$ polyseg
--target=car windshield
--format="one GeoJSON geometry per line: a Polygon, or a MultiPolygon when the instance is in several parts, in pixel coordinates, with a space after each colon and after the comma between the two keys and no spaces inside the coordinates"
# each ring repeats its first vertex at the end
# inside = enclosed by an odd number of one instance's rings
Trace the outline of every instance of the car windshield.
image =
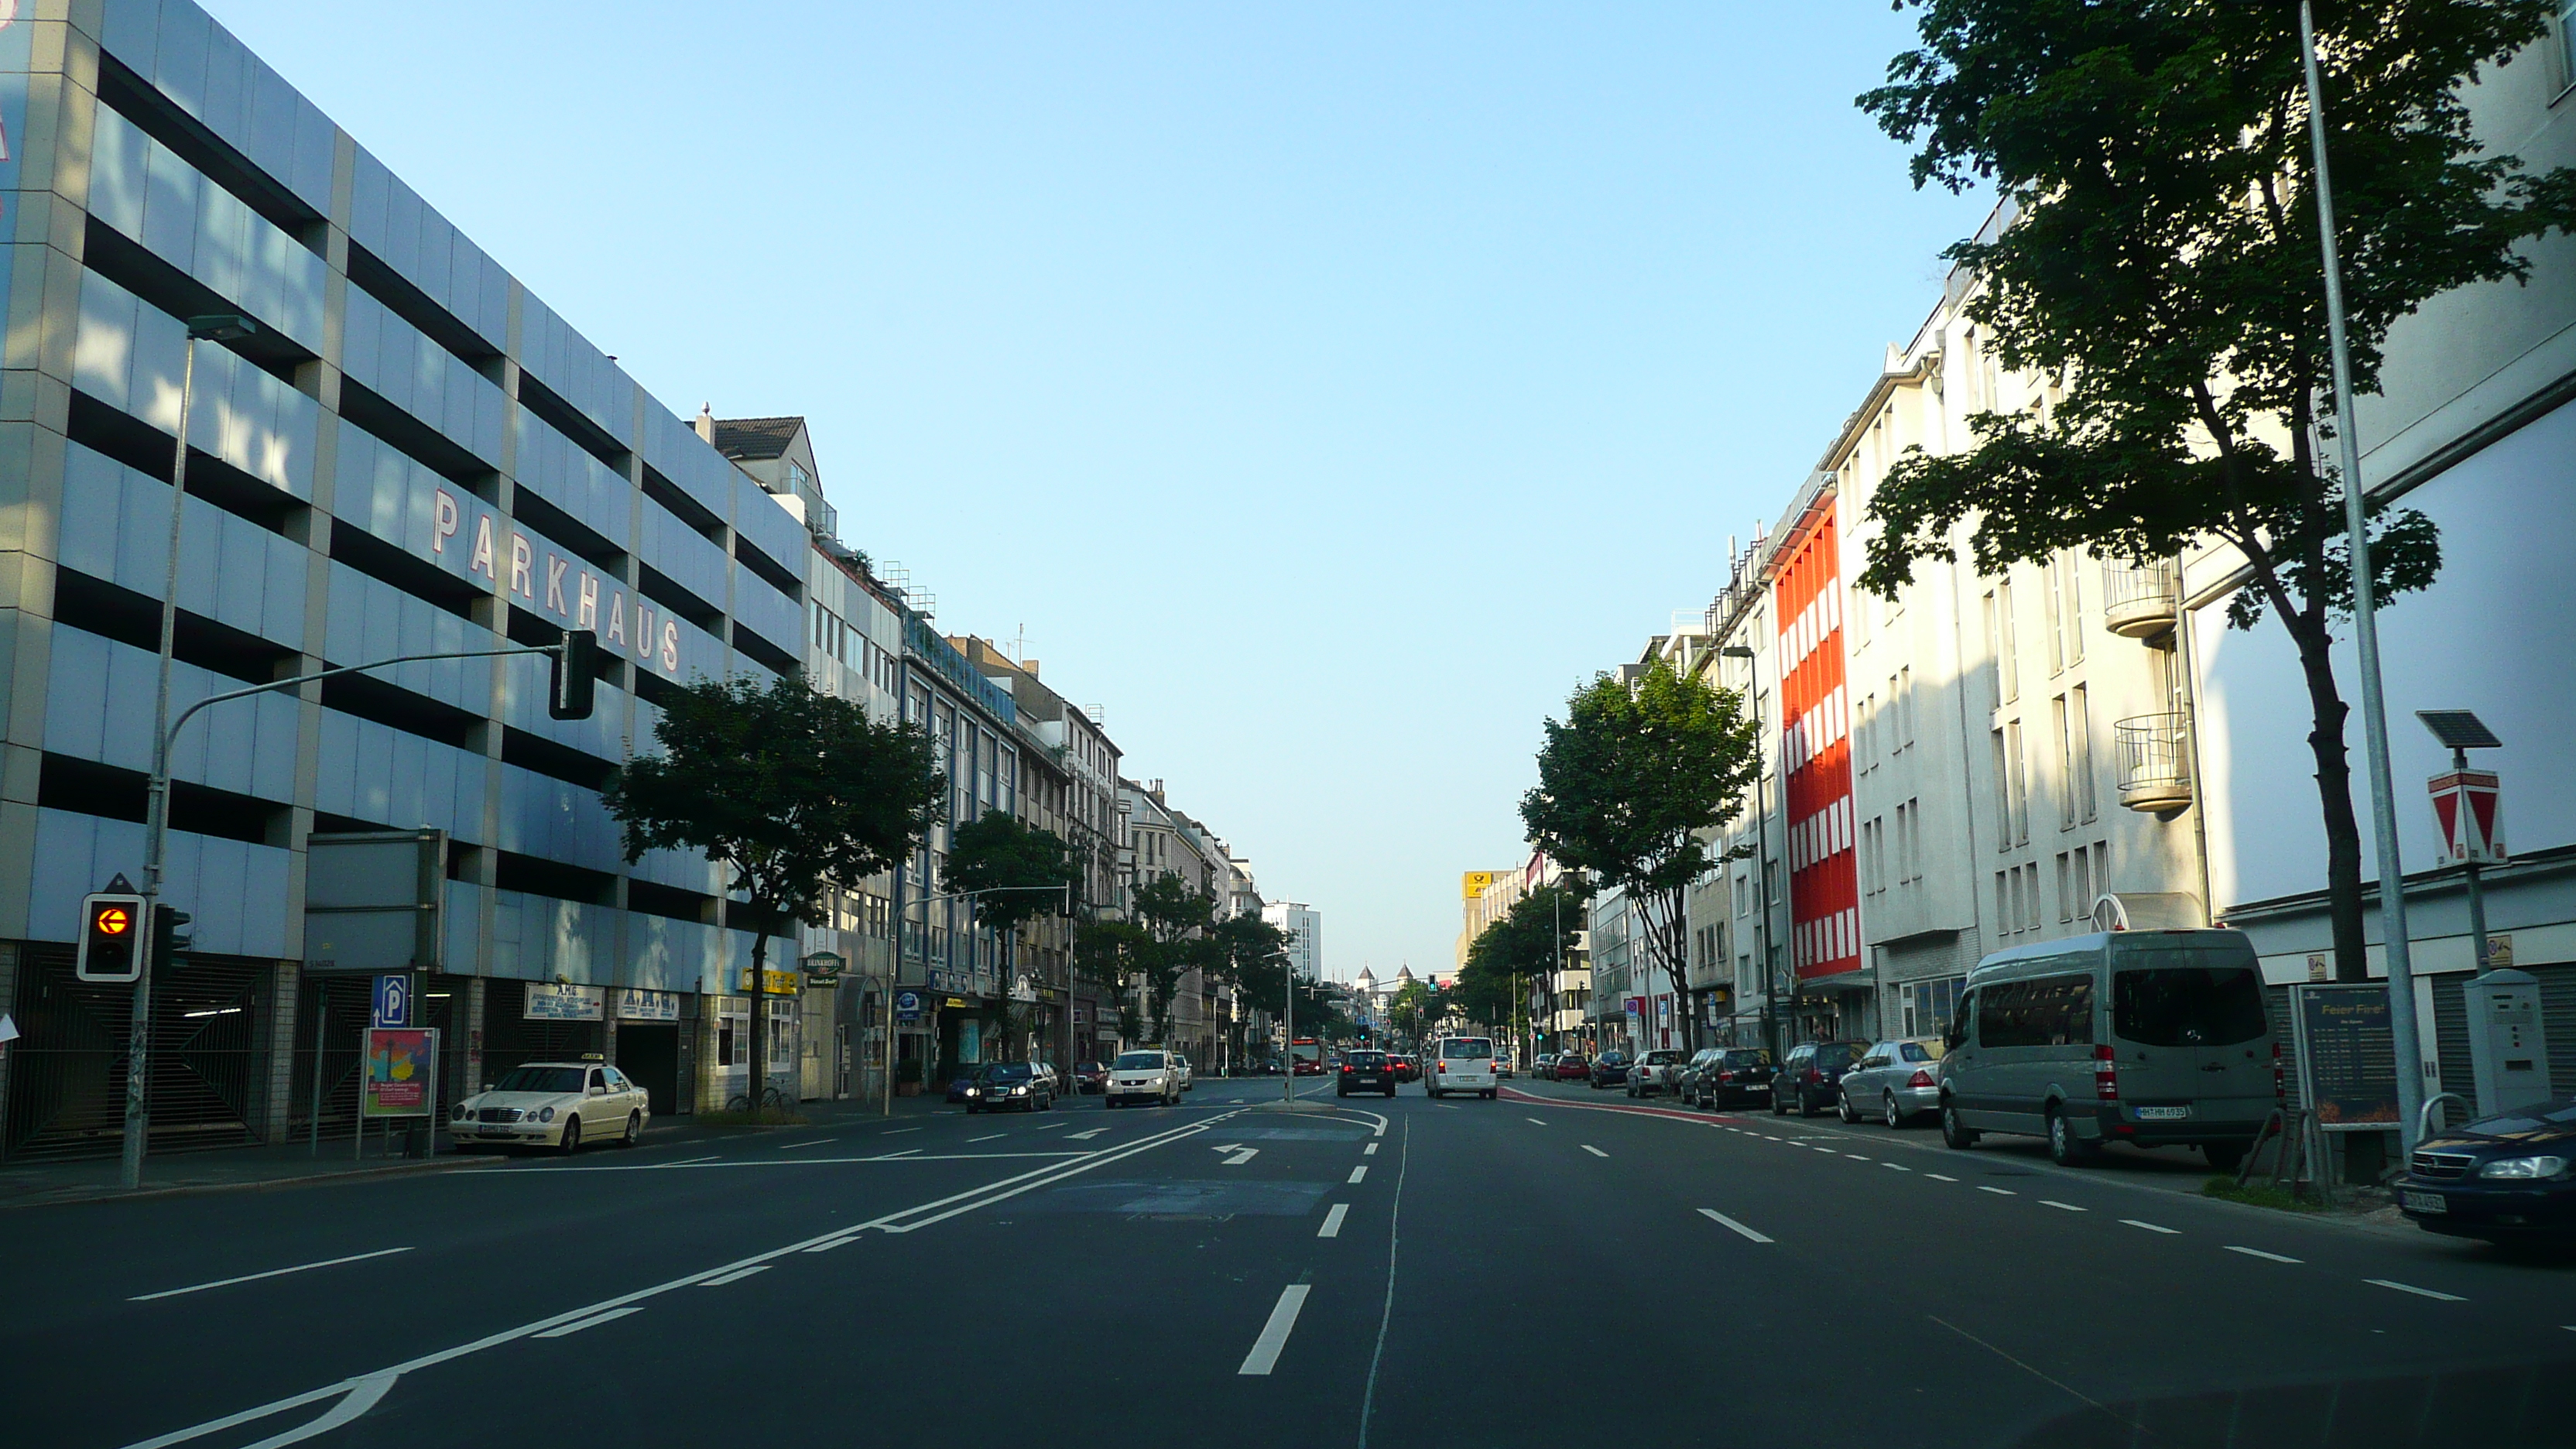
{"type": "Polygon", "coordinates": [[[1115,1070],[1144,1071],[1161,1069],[1164,1065],[1162,1054],[1155,1052],[1127,1052],[1119,1055],[1115,1062],[1115,1070]]]}
{"type": "Polygon", "coordinates": [[[566,1066],[520,1066],[506,1073],[494,1087],[494,1091],[557,1094],[583,1091],[584,1073],[582,1068],[566,1066]]]}
{"type": "Polygon", "coordinates": [[[1033,1074],[1031,1066],[1024,1063],[995,1064],[988,1068],[984,1076],[987,1081],[1002,1083],[1023,1082],[1030,1080],[1033,1074]]]}
{"type": "Polygon", "coordinates": [[[1936,1061],[1944,1054],[1945,1046],[1940,1040],[1924,1041],[1907,1041],[1899,1044],[1898,1053],[1901,1060],[1909,1062],[1919,1062],[1936,1061]]]}
{"type": "Polygon", "coordinates": [[[1767,1065],[1771,1064],[1771,1058],[1767,1049],[1752,1049],[1727,1052],[1726,1060],[1728,1065],[1734,1067],[1745,1067],[1767,1065]]]}
{"type": "Polygon", "coordinates": [[[1489,1060],[1493,1054],[1492,1043],[1486,1039],[1470,1039],[1445,1040],[1440,1048],[1443,1059],[1489,1060]]]}
{"type": "Polygon", "coordinates": [[[1815,1058],[1820,1064],[1833,1065],[1849,1061],[1856,1056],[1856,1048],[1850,1044],[1840,1043],[1823,1043],[1815,1047],[1815,1058]]]}
{"type": "Polygon", "coordinates": [[[2174,950],[2139,954],[2161,962],[2149,968],[2115,970],[2112,985],[2114,1035],[2127,1042],[2158,1047],[2221,1046],[2257,1041],[2268,1031],[2260,977],[2252,965],[2183,964],[2208,959],[2205,953],[2174,950]]]}

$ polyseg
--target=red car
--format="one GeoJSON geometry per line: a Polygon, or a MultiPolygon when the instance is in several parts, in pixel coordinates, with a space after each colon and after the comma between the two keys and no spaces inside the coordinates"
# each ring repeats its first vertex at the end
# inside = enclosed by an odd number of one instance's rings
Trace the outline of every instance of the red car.
{"type": "Polygon", "coordinates": [[[1590,1075],[1590,1063],[1581,1053],[1567,1053],[1559,1057],[1554,1064],[1553,1074],[1555,1079],[1562,1081],[1568,1080],[1583,1081],[1588,1080],[1590,1075]]]}

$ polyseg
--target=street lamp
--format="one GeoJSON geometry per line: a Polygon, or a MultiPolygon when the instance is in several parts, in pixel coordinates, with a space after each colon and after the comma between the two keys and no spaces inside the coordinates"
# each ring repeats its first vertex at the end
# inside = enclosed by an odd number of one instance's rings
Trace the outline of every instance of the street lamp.
{"type": "MultiPolygon", "coordinates": [[[[1776,1060],[1780,1057],[1775,1003],[1779,988],[1771,962],[1771,902],[1768,877],[1767,808],[1762,783],[1761,720],[1757,717],[1754,737],[1756,773],[1754,786],[1757,841],[1754,863],[1759,908],[1758,927],[1759,960],[1762,965],[1764,990],[1763,1025],[1766,1048],[1776,1060]]],[[[1720,656],[1745,661],[1754,686],[1753,693],[1758,711],[1761,697],[1758,687],[1758,651],[1747,645],[1725,645],[1719,650],[1720,656]]],[[[1740,845],[1727,858],[1742,859],[1740,845]]]]}
{"type": "MultiPolygon", "coordinates": [[[[145,922],[154,921],[162,882],[162,846],[170,784],[167,739],[190,420],[196,343],[200,341],[235,342],[257,334],[258,327],[246,316],[229,312],[189,317],[183,347],[183,379],[171,480],[173,489],[158,645],[153,764],[148,787],[148,816],[143,889],[145,922]]],[[[146,1095],[151,989],[151,951],[144,951],[134,987],[130,1021],[126,1101],[122,1150],[122,1182],[128,1190],[140,1187],[149,1124],[146,1095]]]]}

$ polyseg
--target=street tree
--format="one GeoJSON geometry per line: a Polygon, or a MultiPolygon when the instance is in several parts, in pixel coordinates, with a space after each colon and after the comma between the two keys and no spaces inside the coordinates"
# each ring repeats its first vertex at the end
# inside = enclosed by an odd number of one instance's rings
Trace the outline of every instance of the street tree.
{"type": "MultiPolygon", "coordinates": [[[[951,831],[944,882],[951,891],[970,896],[977,920],[1006,939],[1025,923],[1069,915],[1081,888],[1080,866],[1064,838],[997,808],[951,831]]],[[[1006,1006],[1003,1037],[1005,1057],[1023,1048],[1037,1033],[1038,1009],[1034,1001],[1006,1006]]]]}
{"type": "Polygon", "coordinates": [[[1209,934],[1214,925],[1215,897],[1186,885],[1178,876],[1163,875],[1136,888],[1132,894],[1133,912],[1142,935],[1130,953],[1131,968],[1139,974],[1148,994],[1145,1009],[1154,1042],[1168,1048],[1174,999],[1181,978],[1193,969],[1222,966],[1223,953],[1209,934]]]}
{"type": "Polygon", "coordinates": [[[1401,1037],[1418,1042],[1421,1032],[1438,1019],[1436,1012],[1438,993],[1427,983],[1417,979],[1406,983],[1390,995],[1386,1013],[1388,1023],[1401,1037]]]}
{"type": "Polygon", "coordinates": [[[661,849],[699,852],[728,871],[728,891],[746,897],[753,926],[750,990],[751,1108],[759,1116],[766,1085],[765,967],[770,936],[788,922],[823,923],[827,890],[854,884],[893,866],[923,840],[944,800],[946,786],[931,737],[913,725],[874,722],[858,704],[817,691],[799,675],[769,681],[700,679],[678,687],[662,702],[653,735],[658,752],[627,761],[601,792],[605,807],[621,825],[627,863],[661,849]]]}
{"type": "MultiPolygon", "coordinates": [[[[1996,186],[2010,211],[2009,225],[1948,249],[1982,287],[1966,307],[2002,366],[2043,378],[2046,400],[2027,410],[1972,415],[1972,446],[1944,457],[1910,451],[1877,490],[1862,586],[1891,599],[1920,559],[1950,556],[1962,525],[1974,567],[1987,574],[2074,548],[2145,564],[2215,540],[2246,570],[2227,617],[2240,630],[2275,617],[2294,644],[2311,713],[2309,739],[2328,849],[2328,886],[2339,977],[2363,976],[2361,860],[2345,744],[2346,706],[2329,657],[2336,630],[2354,607],[2342,479],[2329,459],[2331,365],[2296,4],[2269,0],[1900,0],[1920,11],[1921,47],[1891,61],[1887,84],[1858,100],[1891,136],[1912,146],[1915,185],[1996,186]]],[[[2463,98],[2470,83],[2547,34],[2552,0],[2321,0],[2316,10],[2356,393],[2377,392],[2390,325],[2442,292],[2528,274],[2520,243],[2576,221],[2576,181],[2565,169],[2535,176],[2473,134],[2463,98]]],[[[2374,602],[2428,586],[2441,563],[2437,528],[2421,512],[2370,500],[2374,602]]]]}
{"type": "Polygon", "coordinates": [[[1455,988],[1463,1011],[1471,1019],[1502,1027],[1517,1021],[1531,981],[1557,969],[1567,921],[1580,930],[1585,900],[1569,882],[1540,887],[1516,900],[1503,917],[1489,924],[1471,944],[1455,988]]]}
{"type": "Polygon", "coordinates": [[[1744,714],[1737,696],[1657,660],[1631,686],[1604,674],[1569,698],[1565,721],[1548,720],[1538,760],[1540,783],[1525,794],[1519,807],[1531,841],[1564,866],[1626,891],[1643,917],[1646,962],[1668,976],[1676,1001],[1686,1000],[1686,893],[1714,864],[1706,837],[1732,817],[1759,774],[1756,724],[1744,714]]]}
{"type": "Polygon", "coordinates": [[[1076,922],[1073,951],[1077,968],[1085,978],[1113,985],[1119,1004],[1119,1033],[1122,1041],[1134,1042],[1144,1037],[1143,1018],[1133,999],[1134,988],[1143,978],[1143,957],[1153,943],[1144,928],[1126,920],[1085,917],[1076,922]]]}

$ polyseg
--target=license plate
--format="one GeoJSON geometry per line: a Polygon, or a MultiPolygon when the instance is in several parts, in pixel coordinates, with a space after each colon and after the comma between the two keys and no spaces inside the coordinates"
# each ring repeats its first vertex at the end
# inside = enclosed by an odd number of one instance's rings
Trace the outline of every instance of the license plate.
{"type": "Polygon", "coordinates": [[[2401,1204],[2405,1209],[2428,1214],[2447,1214],[2447,1199],[2440,1194],[2412,1191],[2401,1191],[2399,1195],[2401,1204]]]}
{"type": "Polygon", "coordinates": [[[2141,1120],[2177,1120],[2189,1118],[2190,1108],[2186,1106],[2143,1106],[2136,1109],[2136,1115],[2141,1120]]]}

